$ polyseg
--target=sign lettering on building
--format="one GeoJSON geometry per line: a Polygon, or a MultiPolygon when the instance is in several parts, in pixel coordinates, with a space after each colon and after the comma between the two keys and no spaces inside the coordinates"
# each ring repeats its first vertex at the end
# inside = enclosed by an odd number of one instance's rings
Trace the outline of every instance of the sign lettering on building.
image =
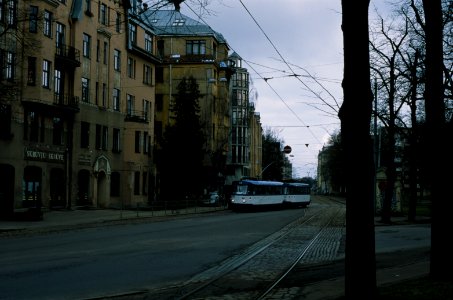
{"type": "Polygon", "coordinates": [[[65,156],[64,152],[50,151],[48,151],[40,149],[35,149],[25,148],[24,151],[24,159],[27,160],[44,161],[49,162],[64,163],[65,161],[65,156]]]}

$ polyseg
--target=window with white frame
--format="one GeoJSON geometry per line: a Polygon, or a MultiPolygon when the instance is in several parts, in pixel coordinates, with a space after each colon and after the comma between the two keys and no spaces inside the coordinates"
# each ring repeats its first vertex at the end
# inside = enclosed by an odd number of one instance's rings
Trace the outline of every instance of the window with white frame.
{"type": "Polygon", "coordinates": [[[89,58],[90,58],[91,42],[91,36],[85,33],[83,33],[83,56],[89,58]]]}
{"type": "Polygon", "coordinates": [[[46,10],[44,12],[43,22],[44,20],[43,29],[43,34],[48,37],[51,37],[52,35],[52,13],[46,10]]]}
{"type": "Polygon", "coordinates": [[[6,80],[10,81],[14,81],[15,73],[15,63],[16,57],[15,53],[9,51],[7,52],[6,53],[6,72],[5,74],[6,80]]]}
{"type": "Polygon", "coordinates": [[[46,88],[50,88],[50,82],[51,66],[51,62],[47,60],[43,60],[42,71],[42,86],[46,88]]]}
{"type": "Polygon", "coordinates": [[[108,9],[106,4],[102,3],[100,3],[99,14],[99,22],[104,25],[108,25],[108,9]]]}
{"type": "Polygon", "coordinates": [[[116,49],[114,49],[114,68],[116,71],[120,71],[121,65],[121,51],[120,51],[116,49]]]}
{"type": "Polygon", "coordinates": [[[132,45],[136,45],[137,41],[137,25],[130,23],[129,26],[129,35],[130,41],[132,45]]]}
{"type": "Polygon", "coordinates": [[[152,38],[151,34],[147,33],[145,33],[145,51],[150,52],[148,53],[152,53],[152,38]]]}

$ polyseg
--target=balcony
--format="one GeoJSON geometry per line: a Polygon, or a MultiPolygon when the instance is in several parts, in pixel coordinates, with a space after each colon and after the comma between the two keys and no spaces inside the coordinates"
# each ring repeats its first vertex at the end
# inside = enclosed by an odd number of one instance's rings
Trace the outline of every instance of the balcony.
{"type": "Polygon", "coordinates": [[[78,111],[79,109],[79,97],[75,96],[71,96],[67,94],[54,94],[54,105],[64,108],[70,109],[78,111]]]}
{"type": "Polygon", "coordinates": [[[56,53],[55,55],[56,63],[62,66],[73,67],[71,68],[80,67],[81,63],[80,62],[80,51],[77,49],[71,46],[63,45],[58,45],[56,48],[56,53]]]}
{"type": "Polygon", "coordinates": [[[125,119],[125,121],[129,122],[146,123],[150,121],[147,112],[135,110],[128,110],[125,119]]]}

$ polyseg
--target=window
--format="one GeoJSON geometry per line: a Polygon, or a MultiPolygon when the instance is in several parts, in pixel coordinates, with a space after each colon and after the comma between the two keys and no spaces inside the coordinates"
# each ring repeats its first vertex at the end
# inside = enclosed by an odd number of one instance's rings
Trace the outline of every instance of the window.
{"type": "Polygon", "coordinates": [[[146,122],[147,120],[148,122],[149,118],[150,102],[149,101],[144,99],[143,102],[143,117],[146,122]]]}
{"type": "Polygon", "coordinates": [[[107,150],[108,146],[108,128],[107,126],[103,126],[102,137],[102,150],[107,150]]]}
{"type": "Polygon", "coordinates": [[[139,131],[135,131],[135,153],[140,153],[140,148],[141,136],[141,132],[139,131]]]}
{"type": "Polygon", "coordinates": [[[44,19],[43,34],[48,37],[51,37],[52,35],[52,13],[46,10],[44,12],[44,19]]]}
{"type": "Polygon", "coordinates": [[[96,139],[95,148],[99,150],[107,150],[108,144],[108,127],[97,124],[96,125],[96,139]]]}
{"type": "Polygon", "coordinates": [[[163,110],[163,94],[156,94],[155,97],[155,111],[160,112],[164,111],[163,110]]]}
{"type": "Polygon", "coordinates": [[[91,36],[87,34],[83,33],[83,56],[89,58],[90,58],[91,39],[91,36]]]}
{"type": "Polygon", "coordinates": [[[129,27],[129,37],[131,45],[136,45],[137,39],[137,26],[135,24],[131,24],[130,22],[129,27]]]}
{"type": "Polygon", "coordinates": [[[146,84],[151,85],[152,83],[152,71],[151,66],[144,64],[143,73],[143,83],[146,84]]]}
{"type": "Polygon", "coordinates": [[[88,103],[90,99],[89,98],[89,79],[85,78],[82,78],[82,101],[88,103]]]}
{"type": "Polygon", "coordinates": [[[145,51],[150,52],[148,53],[152,53],[152,38],[151,34],[147,33],[145,33],[145,51]]]}
{"type": "Polygon", "coordinates": [[[100,150],[102,145],[102,125],[96,124],[96,132],[95,149],[96,149],[100,150]]]}
{"type": "Polygon", "coordinates": [[[149,150],[149,145],[148,141],[149,137],[148,132],[145,131],[143,135],[143,152],[144,154],[148,154],[149,150]]]}
{"type": "Polygon", "coordinates": [[[37,58],[35,57],[28,57],[28,75],[27,84],[30,85],[34,86],[36,83],[36,64],[37,58]]]}
{"type": "Polygon", "coordinates": [[[104,25],[108,25],[107,9],[107,5],[106,5],[102,3],[100,4],[99,21],[99,22],[104,25]]]}
{"type": "Polygon", "coordinates": [[[163,71],[164,71],[163,67],[156,67],[155,71],[156,81],[158,83],[162,83],[164,82],[164,78],[163,71]]]}
{"type": "Polygon", "coordinates": [[[90,16],[92,16],[91,7],[91,0],[85,0],[85,13],[90,16]]]}
{"type": "Polygon", "coordinates": [[[134,173],[134,195],[139,195],[140,191],[140,173],[141,172],[137,171],[135,172],[134,173]]]}
{"type": "Polygon", "coordinates": [[[62,145],[63,143],[63,134],[64,132],[63,127],[64,129],[63,120],[60,118],[56,117],[54,118],[53,119],[53,145],[62,145]]]}
{"type": "Polygon", "coordinates": [[[158,40],[157,43],[157,51],[159,56],[162,57],[164,56],[164,44],[165,46],[164,40],[158,40]]]}
{"type": "Polygon", "coordinates": [[[89,146],[90,125],[88,122],[86,122],[82,121],[81,124],[81,132],[80,147],[83,148],[88,148],[89,146]]]}
{"type": "Polygon", "coordinates": [[[9,0],[8,3],[8,10],[7,21],[7,25],[14,28],[16,27],[17,19],[17,4],[16,0],[9,0]]]}
{"type": "Polygon", "coordinates": [[[190,41],[186,41],[186,54],[189,55],[201,55],[206,54],[206,41],[203,41],[194,40],[190,41]]]}
{"type": "Polygon", "coordinates": [[[95,104],[98,105],[99,101],[99,82],[96,82],[95,85],[95,104]]]}
{"type": "Polygon", "coordinates": [[[107,86],[104,82],[102,85],[102,105],[103,107],[107,107],[107,86]]]}
{"type": "Polygon", "coordinates": [[[29,141],[36,142],[39,140],[39,133],[40,125],[39,118],[37,113],[33,111],[29,111],[26,116],[24,129],[24,139],[29,141]]]}
{"type": "Polygon", "coordinates": [[[38,7],[36,6],[30,6],[29,26],[29,32],[33,33],[37,33],[38,27],[38,7]]]}
{"type": "Polygon", "coordinates": [[[56,69],[55,68],[54,75],[54,89],[55,95],[57,100],[58,98],[59,103],[63,103],[63,97],[62,99],[63,93],[63,86],[62,73],[60,70],[56,69]]]}
{"type": "Polygon", "coordinates": [[[9,52],[6,52],[6,71],[5,76],[6,80],[10,81],[14,81],[15,71],[15,57],[16,59],[15,53],[11,52],[7,51],[9,52]]]}
{"type": "Polygon", "coordinates": [[[117,11],[115,23],[116,32],[120,33],[121,31],[121,14],[118,12],[117,11]]]}
{"type": "Polygon", "coordinates": [[[113,94],[113,110],[118,111],[120,111],[120,93],[119,89],[115,89],[114,87],[113,91],[112,96],[113,94]]]}
{"type": "Polygon", "coordinates": [[[133,58],[129,57],[128,56],[127,63],[127,74],[129,78],[135,78],[135,68],[136,62],[133,58]]]}
{"type": "Polygon", "coordinates": [[[133,116],[134,112],[134,107],[135,97],[132,95],[128,94],[126,95],[127,99],[127,115],[129,116],[133,116]]]}
{"type": "Polygon", "coordinates": [[[0,138],[8,139],[12,137],[11,130],[11,122],[12,118],[11,109],[11,105],[0,103],[0,138]]]}
{"type": "Polygon", "coordinates": [[[142,189],[142,193],[143,195],[147,195],[148,193],[148,183],[147,185],[148,178],[148,174],[147,172],[143,172],[142,189]]]}
{"type": "Polygon", "coordinates": [[[51,62],[47,60],[43,60],[42,75],[42,86],[46,88],[50,88],[50,76],[51,66],[51,62]]]}
{"type": "Polygon", "coordinates": [[[112,141],[113,139],[112,151],[116,153],[119,153],[121,149],[120,146],[120,129],[117,128],[113,128],[113,136],[112,141]]]}
{"type": "Polygon", "coordinates": [[[107,64],[108,58],[108,43],[106,42],[104,42],[103,57],[103,63],[106,64],[107,64]]]}
{"type": "Polygon", "coordinates": [[[183,19],[175,19],[172,24],[172,26],[183,26],[185,24],[185,20],[183,19]]]}
{"type": "Polygon", "coordinates": [[[58,22],[56,24],[56,46],[58,47],[62,47],[64,44],[65,46],[65,25],[62,24],[58,22]]]}
{"type": "Polygon", "coordinates": [[[99,62],[100,60],[100,41],[101,40],[97,39],[96,46],[96,61],[99,62]]]}
{"type": "Polygon", "coordinates": [[[0,23],[4,21],[5,5],[5,0],[0,0],[0,23]]]}
{"type": "Polygon", "coordinates": [[[121,65],[121,52],[119,50],[115,49],[114,52],[114,68],[116,71],[120,71],[121,65]]]}
{"type": "Polygon", "coordinates": [[[112,172],[111,175],[111,181],[110,192],[110,196],[116,197],[120,196],[120,173],[118,172],[112,172]]]}

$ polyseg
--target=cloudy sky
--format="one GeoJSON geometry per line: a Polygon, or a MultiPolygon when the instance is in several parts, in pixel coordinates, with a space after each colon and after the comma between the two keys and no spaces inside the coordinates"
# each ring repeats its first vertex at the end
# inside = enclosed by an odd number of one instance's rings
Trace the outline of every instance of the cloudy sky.
{"type": "Polygon", "coordinates": [[[293,173],[294,177],[316,176],[317,158],[318,152],[326,143],[330,135],[341,127],[337,114],[342,102],[341,82],[343,69],[341,19],[341,0],[209,0],[207,10],[200,10],[196,3],[201,0],[193,0],[182,4],[181,13],[202,21],[224,36],[232,50],[239,54],[245,62],[244,66],[249,70],[252,81],[256,111],[260,113],[263,130],[271,129],[293,150],[288,159],[293,163],[293,173]]]}

